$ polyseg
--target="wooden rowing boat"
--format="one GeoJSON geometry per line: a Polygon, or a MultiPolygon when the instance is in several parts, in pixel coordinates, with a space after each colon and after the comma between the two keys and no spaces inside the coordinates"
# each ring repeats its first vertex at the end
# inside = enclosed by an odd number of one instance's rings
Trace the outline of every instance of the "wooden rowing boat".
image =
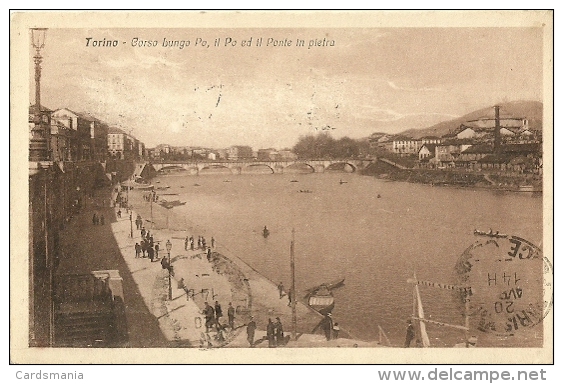
{"type": "Polygon", "coordinates": [[[305,297],[307,305],[312,309],[324,315],[330,313],[333,309],[335,305],[335,302],[332,290],[342,286],[345,279],[340,279],[334,281],[322,284],[313,288],[308,289],[305,297]]]}

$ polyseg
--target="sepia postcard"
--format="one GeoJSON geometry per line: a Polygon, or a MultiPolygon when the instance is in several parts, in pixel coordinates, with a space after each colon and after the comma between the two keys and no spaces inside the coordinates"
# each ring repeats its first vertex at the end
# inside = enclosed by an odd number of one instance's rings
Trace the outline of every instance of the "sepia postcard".
{"type": "Polygon", "coordinates": [[[289,363],[358,364],[550,364],[553,360],[553,11],[431,11],[12,11],[10,30],[10,160],[10,362],[17,364],[285,364],[289,363]]]}

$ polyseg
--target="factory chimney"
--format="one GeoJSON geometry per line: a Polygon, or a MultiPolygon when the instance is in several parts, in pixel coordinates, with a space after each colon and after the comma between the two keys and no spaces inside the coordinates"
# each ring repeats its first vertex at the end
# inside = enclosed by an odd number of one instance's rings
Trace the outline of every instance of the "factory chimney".
{"type": "Polygon", "coordinates": [[[493,152],[495,153],[499,153],[501,148],[501,138],[500,127],[501,129],[500,122],[500,108],[497,104],[497,106],[494,106],[495,112],[495,122],[494,139],[494,143],[493,152]]]}

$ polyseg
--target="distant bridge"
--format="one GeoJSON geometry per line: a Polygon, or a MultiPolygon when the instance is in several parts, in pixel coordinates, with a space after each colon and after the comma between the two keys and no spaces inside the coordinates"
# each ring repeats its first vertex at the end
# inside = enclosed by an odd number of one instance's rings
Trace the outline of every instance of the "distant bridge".
{"type": "Polygon", "coordinates": [[[375,160],[307,160],[269,161],[247,160],[245,161],[213,161],[185,162],[181,161],[177,162],[145,163],[138,163],[136,169],[136,174],[143,175],[151,172],[153,170],[147,170],[146,166],[152,166],[154,171],[175,171],[183,169],[193,175],[199,175],[200,171],[211,170],[226,169],[230,170],[232,174],[239,174],[250,173],[258,167],[266,167],[270,169],[272,173],[283,173],[289,169],[298,169],[309,168],[311,172],[320,173],[332,170],[341,170],[348,166],[351,172],[355,172],[359,169],[362,169],[375,160]]]}

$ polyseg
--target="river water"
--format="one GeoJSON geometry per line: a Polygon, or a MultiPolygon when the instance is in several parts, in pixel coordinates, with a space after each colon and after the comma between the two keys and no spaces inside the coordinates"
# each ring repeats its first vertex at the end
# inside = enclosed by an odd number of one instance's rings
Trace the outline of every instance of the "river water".
{"type": "MultiPolygon", "coordinates": [[[[337,305],[333,312],[334,318],[355,337],[364,340],[378,340],[378,325],[383,328],[393,344],[402,345],[405,335],[405,321],[411,316],[413,299],[412,286],[406,282],[416,272],[418,279],[447,283],[455,283],[454,265],[465,249],[475,242],[474,229],[486,230],[490,228],[527,239],[536,244],[542,240],[542,198],[523,193],[500,192],[483,189],[458,189],[389,181],[343,172],[272,174],[262,174],[258,168],[254,174],[233,175],[219,171],[197,176],[180,173],[160,176],[153,180],[156,187],[170,186],[165,190],[158,190],[160,197],[169,200],[179,200],[187,203],[168,211],[153,203],[154,219],[157,227],[167,226],[196,236],[215,237],[221,253],[236,255],[276,284],[282,281],[286,287],[290,287],[290,245],[293,228],[295,232],[296,279],[298,292],[327,281],[345,278],[345,286],[334,291],[337,305]],[[264,225],[271,231],[267,240],[261,235],[264,225]]],[[[464,325],[459,303],[450,291],[421,287],[421,297],[428,318],[449,323],[464,325]]],[[[542,346],[542,327],[535,328],[508,338],[479,333],[479,346],[542,346]]],[[[450,346],[463,340],[464,332],[430,324],[427,328],[432,346],[450,346]]]]}

